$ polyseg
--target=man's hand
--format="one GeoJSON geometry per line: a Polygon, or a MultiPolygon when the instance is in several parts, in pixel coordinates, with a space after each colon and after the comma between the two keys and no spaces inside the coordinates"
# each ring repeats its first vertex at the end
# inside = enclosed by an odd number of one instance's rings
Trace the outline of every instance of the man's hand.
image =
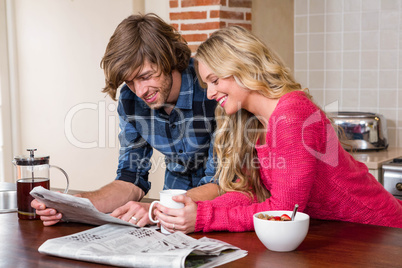
{"type": "Polygon", "coordinates": [[[143,227],[146,225],[154,225],[154,223],[149,220],[148,212],[150,205],[149,203],[142,203],[133,201],[129,201],[124,205],[114,210],[110,215],[112,216],[123,220],[137,225],[138,226],[143,227]]]}
{"type": "Polygon", "coordinates": [[[52,208],[46,208],[45,204],[42,203],[35,199],[31,202],[31,206],[35,209],[36,209],[36,214],[40,216],[40,218],[43,222],[44,227],[45,226],[50,226],[60,222],[61,218],[62,218],[62,214],[52,208]]]}

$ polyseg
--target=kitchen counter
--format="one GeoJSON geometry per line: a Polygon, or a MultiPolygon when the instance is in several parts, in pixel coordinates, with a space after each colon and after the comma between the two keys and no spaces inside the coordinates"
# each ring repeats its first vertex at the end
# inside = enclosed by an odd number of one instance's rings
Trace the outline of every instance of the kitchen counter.
{"type": "Polygon", "coordinates": [[[389,148],[386,150],[374,151],[362,152],[358,152],[352,153],[353,156],[357,161],[362,162],[367,165],[368,168],[373,170],[378,169],[380,169],[383,163],[398,157],[402,157],[402,148],[389,148]]]}
{"type": "Polygon", "coordinates": [[[382,165],[386,162],[391,160],[402,156],[402,148],[389,148],[385,150],[374,151],[356,152],[352,153],[353,157],[358,161],[364,163],[368,167],[369,171],[379,182],[383,184],[383,176],[382,165]]]}

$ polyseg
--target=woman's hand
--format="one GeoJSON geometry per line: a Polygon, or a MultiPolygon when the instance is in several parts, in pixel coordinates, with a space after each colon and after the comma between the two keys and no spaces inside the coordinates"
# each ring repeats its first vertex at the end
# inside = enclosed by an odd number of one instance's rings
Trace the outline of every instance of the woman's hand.
{"type": "Polygon", "coordinates": [[[184,203],[184,208],[178,209],[169,208],[164,206],[159,203],[155,204],[155,209],[153,213],[160,222],[161,225],[168,231],[172,233],[176,231],[179,231],[187,234],[188,233],[194,232],[195,228],[196,219],[197,211],[197,204],[189,197],[182,195],[172,197],[173,200],[180,203],[184,203]]]}
{"type": "Polygon", "coordinates": [[[140,227],[144,227],[146,225],[155,225],[155,223],[151,222],[149,219],[148,212],[150,205],[151,204],[132,201],[129,201],[124,205],[114,210],[110,215],[112,216],[123,220],[134,224],[140,227]]]}

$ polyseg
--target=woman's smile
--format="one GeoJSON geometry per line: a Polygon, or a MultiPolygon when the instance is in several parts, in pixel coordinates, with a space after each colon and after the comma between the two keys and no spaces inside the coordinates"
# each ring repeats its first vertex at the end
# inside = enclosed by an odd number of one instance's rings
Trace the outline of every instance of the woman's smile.
{"type": "Polygon", "coordinates": [[[228,98],[228,96],[226,95],[216,100],[221,106],[222,107],[223,107],[225,103],[228,98]]]}

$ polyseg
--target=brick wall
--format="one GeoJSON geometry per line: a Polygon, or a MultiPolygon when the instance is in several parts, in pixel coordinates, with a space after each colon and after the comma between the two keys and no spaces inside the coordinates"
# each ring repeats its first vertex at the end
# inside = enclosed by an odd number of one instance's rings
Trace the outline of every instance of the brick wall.
{"type": "Polygon", "coordinates": [[[233,25],[240,25],[250,30],[251,30],[251,12],[252,0],[170,0],[169,16],[171,24],[180,32],[188,43],[190,48],[194,52],[200,43],[206,39],[213,32],[218,29],[233,25]]]}

